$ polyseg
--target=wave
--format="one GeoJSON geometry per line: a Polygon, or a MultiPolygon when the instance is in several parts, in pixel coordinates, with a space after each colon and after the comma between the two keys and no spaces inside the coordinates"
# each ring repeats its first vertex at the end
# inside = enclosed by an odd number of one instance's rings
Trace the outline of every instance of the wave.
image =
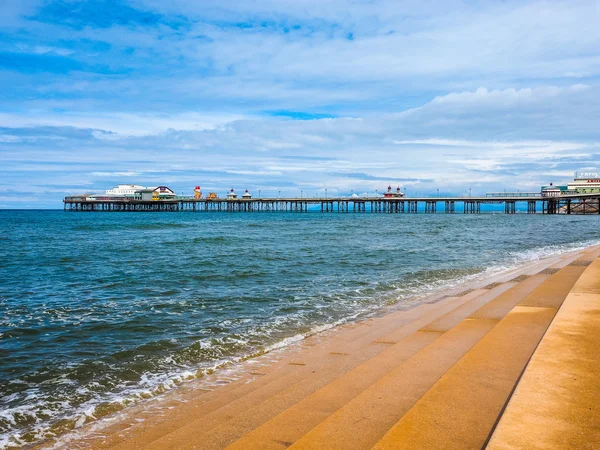
{"type": "Polygon", "coordinates": [[[141,223],[130,222],[126,223],[98,223],[72,226],[72,231],[82,231],[101,232],[121,230],[150,230],[173,229],[183,229],[193,227],[193,224],[172,222],[145,222],[141,223]]]}
{"type": "Polygon", "coordinates": [[[192,239],[193,244],[194,243],[201,243],[218,244],[234,242],[232,238],[225,237],[223,236],[202,236],[200,237],[196,237],[192,239]]]}

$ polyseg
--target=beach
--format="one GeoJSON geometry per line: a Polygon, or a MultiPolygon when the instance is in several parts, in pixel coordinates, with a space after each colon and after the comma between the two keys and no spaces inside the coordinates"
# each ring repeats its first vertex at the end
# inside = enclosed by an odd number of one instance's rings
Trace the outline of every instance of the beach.
{"type": "Polygon", "coordinates": [[[500,1],[287,0],[283,1],[228,0],[2,0],[0,122],[0,450],[182,450],[359,450],[600,449],[600,226],[600,57],[600,2],[500,1]]]}
{"type": "MultiPolygon", "coordinates": [[[[594,285],[600,245],[542,259],[496,275],[436,292],[420,299],[418,305],[403,308],[391,307],[374,317],[343,325],[310,336],[263,355],[255,355],[231,368],[225,367],[152,401],[115,414],[102,422],[85,426],[65,444],[63,448],[125,449],[137,448],[160,449],[199,448],[203,449],[324,448],[356,449],[369,448],[479,448],[487,444],[522,374],[563,303],[581,277],[588,286],[594,285]]],[[[502,436],[493,438],[491,448],[524,448],[509,426],[502,426],[502,436]],[[502,445],[507,438],[513,447],[502,445]]],[[[536,410],[537,405],[533,404],[519,410],[521,420],[536,410]]],[[[39,448],[62,447],[59,441],[43,444],[39,448]]],[[[595,442],[593,432],[587,439],[588,444],[595,442]]],[[[569,433],[569,418],[562,423],[569,433]]]]}

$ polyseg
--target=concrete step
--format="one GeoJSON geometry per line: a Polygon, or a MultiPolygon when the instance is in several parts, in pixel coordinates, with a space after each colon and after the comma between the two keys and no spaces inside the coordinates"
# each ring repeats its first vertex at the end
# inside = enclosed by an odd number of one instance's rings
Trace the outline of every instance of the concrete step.
{"type": "Polygon", "coordinates": [[[520,304],[521,306],[542,307],[550,307],[558,309],[576,282],[585,270],[586,266],[579,266],[567,265],[558,272],[550,277],[520,304]]]}
{"type": "MultiPolygon", "coordinates": [[[[246,433],[238,433],[242,437],[227,448],[231,450],[256,448],[265,449],[285,449],[301,436],[376,381],[438,338],[443,333],[416,331],[398,344],[394,345],[365,363],[333,380],[314,393],[305,397],[271,419],[266,422],[256,428],[252,426],[246,428],[246,433]]],[[[260,405],[260,411],[264,412],[267,405],[260,405]]],[[[254,412],[249,412],[250,415],[255,416],[254,412]]]]}
{"type": "Polygon", "coordinates": [[[600,258],[600,245],[598,245],[589,248],[583,251],[581,257],[578,259],[592,261],[598,258],[600,258]]]}
{"type": "Polygon", "coordinates": [[[475,320],[465,319],[458,325],[442,335],[431,344],[372,385],[306,434],[289,448],[296,449],[313,449],[317,448],[338,449],[368,449],[404,414],[417,402],[419,398],[471,348],[495,326],[497,320],[475,320]]]}
{"type": "MultiPolygon", "coordinates": [[[[567,266],[548,278],[515,307],[479,342],[442,377],[431,388],[386,434],[373,448],[380,449],[455,448],[468,449],[481,449],[486,441],[523,370],[555,315],[558,307],[577,279],[574,266],[567,266]]],[[[486,319],[502,311],[490,305],[489,309],[484,308],[471,316],[472,320],[486,319]]]]}
{"type": "Polygon", "coordinates": [[[596,259],[583,273],[565,300],[526,368],[486,448],[492,450],[517,449],[600,449],[600,385],[597,378],[600,373],[600,357],[597,352],[600,346],[600,260],[596,259]]]}
{"type": "MultiPolygon", "coordinates": [[[[428,331],[446,331],[456,325],[462,320],[472,314],[477,313],[477,318],[485,318],[500,319],[506,315],[511,309],[545,281],[550,275],[537,274],[520,282],[510,282],[500,286],[499,295],[482,295],[467,303],[457,308],[433,322],[422,329],[428,331]]],[[[493,294],[493,291],[488,294],[493,294]]]]}

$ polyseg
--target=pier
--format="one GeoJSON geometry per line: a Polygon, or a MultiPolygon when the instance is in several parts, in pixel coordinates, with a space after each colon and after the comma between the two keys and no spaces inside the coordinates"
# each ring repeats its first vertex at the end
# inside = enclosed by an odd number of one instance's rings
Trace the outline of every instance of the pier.
{"type": "Polygon", "coordinates": [[[515,196],[445,197],[392,198],[370,197],[298,198],[237,198],[233,199],[221,198],[205,198],[179,197],[172,199],[146,200],[132,199],[90,199],[83,196],[64,197],[64,211],[89,212],[222,212],[235,213],[282,212],[303,213],[307,212],[336,213],[385,213],[394,214],[401,213],[414,214],[418,213],[431,214],[441,213],[450,214],[458,213],[471,214],[480,214],[483,205],[504,205],[504,208],[493,212],[517,213],[517,203],[527,205],[526,214],[600,214],[600,193],[592,194],[575,194],[552,197],[544,197],[539,195],[515,196]]]}

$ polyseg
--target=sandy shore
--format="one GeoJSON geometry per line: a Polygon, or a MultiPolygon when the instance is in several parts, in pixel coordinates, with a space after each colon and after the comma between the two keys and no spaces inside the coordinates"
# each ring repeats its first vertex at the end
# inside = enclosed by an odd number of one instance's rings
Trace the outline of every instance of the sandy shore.
{"type": "MultiPolygon", "coordinates": [[[[407,365],[433,348],[463,325],[465,319],[484,311],[488,314],[477,323],[481,330],[471,330],[468,338],[451,341],[453,346],[444,355],[454,352],[457,359],[461,358],[507,314],[517,305],[541,289],[560,291],[562,286],[569,288],[581,274],[585,265],[578,262],[596,259],[600,254],[600,245],[534,262],[489,278],[435,293],[415,301],[416,306],[406,309],[391,308],[384,310],[380,316],[319,333],[286,347],[221,370],[200,380],[190,382],[173,391],[83,427],[67,441],[47,442],[42,447],[107,449],[154,448],[237,448],[285,448],[295,442],[294,448],[303,448],[303,439],[297,440],[318,425],[304,448],[316,448],[320,427],[331,439],[335,439],[335,430],[349,424],[354,416],[349,406],[353,402],[367,408],[369,396],[365,395],[401,366],[407,365]],[[269,439],[280,431],[294,440],[269,439]],[[556,287],[546,286],[556,274],[564,278],[557,278],[556,287]],[[290,422],[295,430],[284,431],[290,422]],[[333,421],[328,432],[327,420],[333,421]],[[242,437],[241,444],[234,445],[242,437]]],[[[414,388],[415,393],[424,394],[445,374],[456,360],[449,360],[449,367],[442,367],[438,359],[423,359],[423,364],[430,364],[433,377],[430,384],[414,388]]],[[[339,448],[370,448],[373,443],[368,436],[362,442],[339,446],[339,448]]],[[[568,289],[559,296],[567,296],[568,289]]]]}

